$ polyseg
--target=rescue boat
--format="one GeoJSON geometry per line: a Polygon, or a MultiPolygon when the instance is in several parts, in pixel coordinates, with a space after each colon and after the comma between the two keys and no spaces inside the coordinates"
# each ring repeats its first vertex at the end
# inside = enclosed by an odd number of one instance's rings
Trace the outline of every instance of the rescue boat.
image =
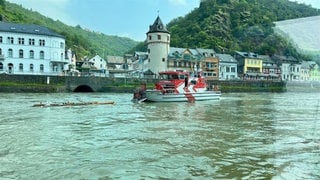
{"type": "Polygon", "coordinates": [[[190,102],[212,100],[220,100],[221,92],[215,88],[212,90],[208,90],[207,84],[204,77],[199,72],[195,75],[191,76],[188,72],[172,71],[166,71],[164,72],[159,73],[160,80],[155,84],[155,88],[151,90],[145,90],[145,98],[147,101],[158,102],[190,102]]]}

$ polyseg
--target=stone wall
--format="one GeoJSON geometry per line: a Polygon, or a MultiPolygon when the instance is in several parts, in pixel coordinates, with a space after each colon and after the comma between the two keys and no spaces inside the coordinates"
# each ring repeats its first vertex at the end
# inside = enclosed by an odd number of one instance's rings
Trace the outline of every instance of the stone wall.
{"type": "MultiPolygon", "coordinates": [[[[114,78],[96,77],[90,76],[86,77],[66,76],[50,76],[28,75],[16,75],[0,74],[0,92],[32,92],[33,88],[35,92],[41,92],[41,88],[45,92],[72,92],[80,86],[91,88],[93,92],[133,92],[134,89],[139,87],[140,82],[145,82],[150,85],[154,84],[157,81],[153,79],[119,78],[114,78]]],[[[213,87],[213,85],[217,85],[222,92],[286,92],[286,82],[260,81],[224,81],[208,80],[209,87],[213,87]]]]}

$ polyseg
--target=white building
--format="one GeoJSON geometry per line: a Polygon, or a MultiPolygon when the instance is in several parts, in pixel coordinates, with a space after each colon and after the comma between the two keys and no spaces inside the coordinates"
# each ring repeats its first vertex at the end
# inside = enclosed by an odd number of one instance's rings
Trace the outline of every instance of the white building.
{"type": "Polygon", "coordinates": [[[19,24],[4,22],[0,22],[0,73],[21,74],[53,75],[61,75],[65,69],[65,66],[68,62],[65,57],[65,37],[54,32],[45,27],[36,25],[19,24]]]}
{"type": "Polygon", "coordinates": [[[219,59],[219,80],[225,80],[238,79],[238,72],[237,67],[238,65],[237,60],[234,59],[231,55],[227,54],[217,54],[217,56],[219,59]]]}
{"type": "Polygon", "coordinates": [[[93,65],[90,67],[94,69],[94,72],[97,77],[99,74],[99,76],[103,75],[101,76],[106,76],[107,63],[105,59],[104,59],[98,55],[94,56],[93,58],[89,59],[89,62],[93,65]]]}
{"type": "MultiPolygon", "coordinates": [[[[167,70],[168,62],[168,56],[170,49],[170,34],[162,22],[159,16],[158,16],[155,21],[153,25],[150,25],[149,30],[147,33],[147,42],[149,62],[149,68],[152,72],[152,73],[157,74],[162,71],[166,71],[167,70]]],[[[144,69],[146,71],[149,69],[144,69]]]]}

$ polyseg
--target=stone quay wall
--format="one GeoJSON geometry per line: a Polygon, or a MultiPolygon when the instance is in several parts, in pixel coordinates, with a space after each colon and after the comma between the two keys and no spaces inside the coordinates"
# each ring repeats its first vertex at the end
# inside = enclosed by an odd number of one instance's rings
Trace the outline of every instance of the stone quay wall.
{"type": "MultiPolygon", "coordinates": [[[[140,82],[146,82],[150,87],[158,80],[152,79],[122,78],[116,78],[96,77],[90,76],[86,77],[66,76],[54,76],[32,75],[18,75],[0,74],[0,92],[43,92],[47,93],[52,92],[81,92],[85,86],[87,90],[90,89],[88,92],[111,92],[130,93],[139,87],[140,82]]],[[[278,81],[240,81],[242,80],[234,81],[226,81],[208,80],[209,89],[213,89],[213,86],[218,86],[219,90],[225,93],[228,92],[286,92],[286,82],[278,81]]]]}

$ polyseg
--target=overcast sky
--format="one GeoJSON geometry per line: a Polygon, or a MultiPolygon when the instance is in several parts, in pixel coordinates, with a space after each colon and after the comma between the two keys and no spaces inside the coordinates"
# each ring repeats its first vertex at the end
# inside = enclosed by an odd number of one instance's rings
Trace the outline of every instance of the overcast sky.
{"type": "MultiPolygon", "coordinates": [[[[171,20],[180,16],[184,16],[195,8],[199,6],[199,0],[7,0],[7,1],[16,3],[28,9],[31,9],[51,18],[55,20],[59,20],[71,26],[79,25],[83,28],[87,28],[94,31],[101,32],[108,35],[115,35],[128,37],[138,41],[143,41],[146,37],[145,33],[148,31],[149,25],[151,25],[159,14],[164,24],[168,24],[171,20]]],[[[320,0],[291,0],[307,4],[311,4],[312,6],[320,9],[320,0]]]]}

